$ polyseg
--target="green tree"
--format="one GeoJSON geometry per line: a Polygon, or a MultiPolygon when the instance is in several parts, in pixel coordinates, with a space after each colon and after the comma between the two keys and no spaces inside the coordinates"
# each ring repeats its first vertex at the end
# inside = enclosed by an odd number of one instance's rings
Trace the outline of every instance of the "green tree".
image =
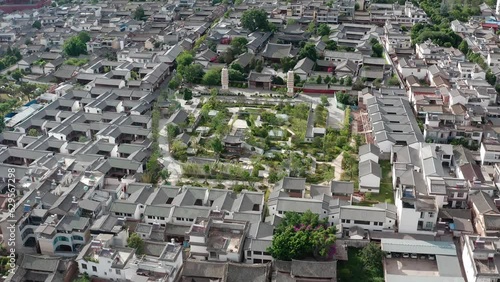
{"type": "Polygon", "coordinates": [[[64,42],[63,49],[65,53],[69,56],[76,57],[82,54],[86,54],[87,52],[87,48],[85,43],[80,39],[78,35],[76,36],[70,37],[69,39],[64,42]]]}
{"type": "Polygon", "coordinates": [[[393,76],[389,79],[388,84],[391,86],[399,86],[400,84],[398,78],[395,76],[393,76]]]}
{"type": "Polygon", "coordinates": [[[86,43],[90,41],[91,39],[90,35],[88,35],[90,34],[84,31],[80,31],[82,32],[79,32],[77,36],[80,41],[84,43],[86,43]]]}
{"type": "Polygon", "coordinates": [[[248,44],[248,40],[244,37],[237,37],[231,41],[231,49],[233,50],[234,54],[238,55],[243,53],[247,51],[247,49],[246,45],[248,44]]]}
{"type": "Polygon", "coordinates": [[[319,84],[323,83],[322,82],[322,78],[320,74],[316,79],[316,83],[319,84]]]}
{"type": "Polygon", "coordinates": [[[188,83],[199,83],[202,79],[204,75],[203,66],[202,66],[198,64],[192,64],[185,67],[183,72],[182,75],[184,80],[188,83]]]}
{"type": "Polygon", "coordinates": [[[329,84],[331,80],[331,77],[327,75],[326,75],[324,79],[323,80],[325,84],[329,84]]]}
{"type": "Polygon", "coordinates": [[[193,95],[192,91],[190,89],[186,88],[183,91],[183,99],[187,101],[192,99],[193,95]]]}
{"type": "Polygon", "coordinates": [[[150,156],[149,160],[146,164],[146,169],[147,181],[143,181],[146,182],[154,184],[157,184],[160,176],[159,174],[162,169],[159,160],[159,153],[157,152],[153,152],[150,156]]]}
{"type": "Polygon", "coordinates": [[[327,106],[329,105],[329,102],[327,96],[323,95],[320,97],[320,98],[322,105],[327,106]]]}
{"type": "Polygon", "coordinates": [[[360,251],[359,256],[360,259],[363,263],[364,269],[366,272],[371,274],[370,277],[383,277],[383,263],[384,253],[378,245],[372,242],[367,245],[360,251]]]}
{"type": "Polygon", "coordinates": [[[11,77],[18,82],[20,82],[23,76],[24,76],[20,69],[17,69],[11,73],[11,77]]]}
{"type": "Polygon", "coordinates": [[[352,86],[352,83],[353,81],[351,76],[347,76],[345,80],[346,86],[352,86]]]}
{"type": "Polygon", "coordinates": [[[326,43],[326,47],[324,47],[328,50],[331,50],[336,51],[338,49],[337,42],[333,40],[328,40],[326,43]]]}
{"type": "Polygon", "coordinates": [[[32,25],[32,27],[38,29],[38,30],[41,29],[42,26],[40,21],[39,20],[35,20],[32,25]]]}
{"type": "Polygon", "coordinates": [[[187,66],[193,63],[194,62],[194,58],[192,54],[190,52],[186,51],[183,52],[177,56],[176,61],[177,65],[180,66],[187,66]]]}
{"type": "Polygon", "coordinates": [[[261,9],[257,9],[253,8],[253,9],[246,10],[242,15],[241,18],[241,22],[242,26],[252,32],[259,30],[262,31],[269,31],[270,27],[269,22],[267,18],[267,14],[265,10],[261,9]]]}
{"type": "MultiPolygon", "coordinates": [[[[91,282],[90,278],[87,273],[85,273],[81,276],[83,277],[80,277],[73,281],[76,282],[91,282]]],[[[55,4],[55,2],[52,3],[55,4]]]]}
{"type": "Polygon", "coordinates": [[[238,71],[242,73],[246,72],[245,71],[244,69],[240,64],[236,63],[232,63],[229,68],[230,69],[238,71]]]}
{"type": "Polygon", "coordinates": [[[178,134],[179,130],[177,126],[171,123],[167,125],[167,140],[169,144],[172,144],[172,142],[178,134]]]}
{"type": "Polygon", "coordinates": [[[220,138],[218,137],[214,137],[216,138],[213,138],[210,144],[214,152],[218,155],[223,152],[224,148],[223,144],[220,138]]]}
{"type": "Polygon", "coordinates": [[[329,227],[326,219],[320,220],[319,215],[315,214],[308,210],[301,215],[295,212],[286,212],[284,217],[275,230],[271,246],[268,250],[275,259],[289,261],[295,259],[302,259],[313,256],[317,258],[328,259],[332,259],[335,250],[334,245],[336,239],[335,234],[335,228],[331,226],[329,227]]]}
{"type": "Polygon", "coordinates": [[[4,115],[0,116],[0,133],[4,131],[5,127],[6,127],[5,122],[4,116],[2,116],[4,115]]]}
{"type": "Polygon", "coordinates": [[[178,73],[169,81],[168,88],[169,88],[173,90],[177,89],[181,84],[182,82],[182,75],[178,73]]]}
{"type": "Polygon", "coordinates": [[[127,240],[127,243],[128,247],[136,249],[136,254],[138,255],[142,255],[144,252],[144,242],[142,238],[136,233],[132,233],[127,240]]]}
{"type": "Polygon", "coordinates": [[[283,72],[287,72],[295,67],[295,66],[297,62],[294,58],[286,57],[280,59],[282,70],[283,68],[283,72]]]}
{"type": "Polygon", "coordinates": [[[298,54],[300,59],[306,57],[314,61],[316,61],[318,57],[318,55],[314,43],[307,43],[304,47],[300,49],[299,54],[298,54]]]}
{"type": "Polygon", "coordinates": [[[485,78],[488,83],[493,86],[496,84],[496,80],[497,80],[495,75],[494,75],[490,69],[488,69],[486,73],[485,78]]]}
{"type": "Polygon", "coordinates": [[[221,85],[221,69],[217,68],[215,69],[211,69],[206,72],[203,76],[202,81],[203,84],[211,86],[217,86],[221,85]]]}
{"type": "Polygon", "coordinates": [[[311,21],[308,25],[307,29],[305,30],[310,33],[315,33],[316,27],[316,23],[313,21],[311,21]]]}
{"type": "Polygon", "coordinates": [[[241,72],[237,70],[231,69],[229,69],[228,72],[229,81],[234,82],[241,82],[239,83],[246,81],[246,75],[241,72]]]}
{"type": "Polygon", "coordinates": [[[376,43],[372,45],[372,57],[377,57],[381,58],[383,55],[383,50],[384,50],[382,45],[378,42],[376,42],[376,43]]]}
{"type": "Polygon", "coordinates": [[[348,94],[344,92],[339,92],[341,93],[336,93],[336,98],[338,102],[345,105],[349,105],[350,103],[350,98],[349,94],[348,94]]]}
{"type": "Polygon", "coordinates": [[[160,178],[161,178],[163,182],[165,182],[169,179],[170,175],[170,172],[166,169],[164,169],[160,171],[160,178]]]}
{"type": "Polygon", "coordinates": [[[355,9],[356,11],[360,10],[360,6],[359,3],[355,3],[355,9]]]}
{"type": "Polygon", "coordinates": [[[467,55],[469,53],[469,49],[468,44],[466,40],[461,40],[463,41],[459,44],[458,48],[463,54],[467,55]]]}
{"type": "Polygon", "coordinates": [[[141,20],[145,20],[145,12],[143,8],[141,7],[143,6],[138,6],[134,12],[133,18],[136,20],[140,21],[141,20]]]}
{"type": "Polygon", "coordinates": [[[175,140],[172,144],[171,148],[171,152],[174,159],[178,160],[183,161],[187,160],[187,147],[185,144],[178,140],[175,140]]]}
{"type": "Polygon", "coordinates": [[[84,143],[88,141],[88,138],[87,137],[82,135],[82,137],[81,135],[78,139],[78,142],[84,143]]]}
{"type": "Polygon", "coordinates": [[[317,29],[317,34],[320,36],[326,36],[330,35],[331,31],[330,27],[326,24],[323,23],[319,25],[317,29]]]}
{"type": "Polygon", "coordinates": [[[27,135],[33,137],[38,137],[40,134],[38,130],[34,128],[32,128],[28,131],[27,135]]]}

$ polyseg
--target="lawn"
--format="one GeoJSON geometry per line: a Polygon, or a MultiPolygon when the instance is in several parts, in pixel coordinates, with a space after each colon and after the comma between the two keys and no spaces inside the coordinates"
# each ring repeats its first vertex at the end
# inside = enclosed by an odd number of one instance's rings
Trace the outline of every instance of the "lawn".
{"type": "Polygon", "coordinates": [[[367,193],[366,200],[371,201],[382,202],[386,202],[394,204],[394,196],[392,183],[391,166],[390,161],[386,160],[381,160],[380,162],[382,173],[382,179],[380,185],[380,193],[378,194],[367,193]]]}
{"type": "Polygon", "coordinates": [[[366,271],[365,270],[363,262],[358,255],[362,249],[350,247],[348,249],[348,261],[338,261],[338,281],[345,282],[359,282],[384,281],[382,277],[373,277],[373,274],[366,271]]]}

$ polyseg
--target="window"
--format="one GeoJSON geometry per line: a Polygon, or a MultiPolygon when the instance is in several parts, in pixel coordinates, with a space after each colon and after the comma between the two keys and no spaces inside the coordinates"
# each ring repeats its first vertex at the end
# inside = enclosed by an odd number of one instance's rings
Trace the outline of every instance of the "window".
{"type": "Polygon", "coordinates": [[[431,222],[426,222],[426,229],[432,229],[433,227],[433,223],[431,222]]]}
{"type": "Polygon", "coordinates": [[[179,217],[176,217],[177,222],[178,221],[179,221],[183,220],[179,217]]]}
{"type": "Polygon", "coordinates": [[[93,272],[97,272],[97,267],[96,266],[92,266],[92,270],[93,272]]]}
{"type": "Polygon", "coordinates": [[[330,217],[333,219],[336,217],[334,216],[330,217]]]}
{"type": "Polygon", "coordinates": [[[346,223],[346,220],[344,219],[342,219],[342,223],[346,223]]]}
{"type": "Polygon", "coordinates": [[[87,269],[87,264],[82,264],[82,269],[87,269]]]}
{"type": "Polygon", "coordinates": [[[262,252],[260,251],[254,251],[254,254],[257,255],[262,255],[262,252]]]}
{"type": "Polygon", "coordinates": [[[210,252],[210,257],[212,258],[216,258],[217,256],[216,252],[210,252]]]}
{"type": "Polygon", "coordinates": [[[271,256],[272,255],[268,252],[263,252],[263,255],[267,256],[271,256]]]}
{"type": "Polygon", "coordinates": [[[165,220],[165,217],[160,217],[160,220],[165,220]]]}
{"type": "Polygon", "coordinates": [[[118,269],[116,269],[116,273],[117,275],[121,275],[121,271],[118,269]]]}
{"type": "Polygon", "coordinates": [[[149,216],[148,214],[147,218],[149,219],[153,219],[153,216],[149,216]]]}
{"type": "Polygon", "coordinates": [[[432,212],[428,212],[429,217],[432,218],[434,217],[434,213],[432,212]]]}
{"type": "Polygon", "coordinates": [[[369,225],[370,225],[370,221],[364,221],[358,220],[354,220],[354,224],[369,225]]]}
{"type": "Polygon", "coordinates": [[[451,157],[451,155],[443,155],[443,158],[446,159],[450,159],[451,157]]]}
{"type": "Polygon", "coordinates": [[[250,257],[252,256],[252,253],[249,249],[247,252],[247,256],[250,257]]]}

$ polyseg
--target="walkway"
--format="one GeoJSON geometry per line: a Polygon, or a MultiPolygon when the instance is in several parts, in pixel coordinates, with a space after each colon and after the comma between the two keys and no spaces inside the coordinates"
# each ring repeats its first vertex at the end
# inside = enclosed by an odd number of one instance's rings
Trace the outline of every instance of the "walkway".
{"type": "Polygon", "coordinates": [[[343,154],[339,154],[336,159],[335,158],[332,162],[332,164],[334,168],[334,180],[340,181],[341,180],[341,176],[343,172],[342,167],[343,154]]]}

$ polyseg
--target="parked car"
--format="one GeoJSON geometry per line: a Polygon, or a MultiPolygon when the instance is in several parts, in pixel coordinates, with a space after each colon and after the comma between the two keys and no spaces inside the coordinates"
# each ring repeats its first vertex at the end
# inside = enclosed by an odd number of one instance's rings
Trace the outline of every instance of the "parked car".
{"type": "Polygon", "coordinates": [[[435,260],[435,255],[429,255],[428,259],[429,257],[429,260],[435,260]]]}
{"type": "Polygon", "coordinates": [[[409,258],[410,257],[409,253],[403,253],[403,258],[409,258]]]}
{"type": "Polygon", "coordinates": [[[414,253],[412,253],[411,256],[412,259],[417,259],[418,257],[418,255],[414,253]]]}

